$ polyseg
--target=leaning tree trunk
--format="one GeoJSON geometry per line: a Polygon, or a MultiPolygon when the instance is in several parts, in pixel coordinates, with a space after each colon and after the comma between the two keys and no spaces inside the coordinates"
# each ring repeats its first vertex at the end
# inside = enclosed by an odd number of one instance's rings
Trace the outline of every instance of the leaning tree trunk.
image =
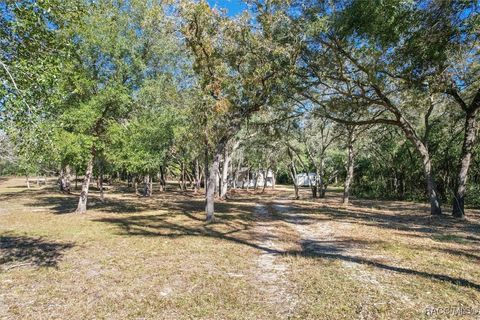
{"type": "Polygon", "coordinates": [[[404,118],[399,119],[401,129],[403,130],[409,140],[413,143],[421,157],[423,166],[424,174],[425,179],[427,187],[427,193],[430,201],[431,211],[431,215],[439,215],[442,213],[439,198],[436,189],[434,178],[432,172],[432,164],[428,149],[404,118]]]}
{"type": "Polygon", "coordinates": [[[353,144],[355,140],[354,133],[354,129],[349,129],[348,136],[348,147],[347,145],[348,150],[347,171],[347,173],[345,181],[343,199],[343,204],[348,206],[349,202],[351,184],[353,179],[354,171],[354,149],[353,144]]]}
{"type": "Polygon", "coordinates": [[[83,183],[82,184],[81,194],[80,195],[78,205],[76,211],[76,213],[85,213],[87,209],[87,200],[90,183],[93,167],[93,158],[92,156],[88,162],[86,171],[83,183]]]}
{"type": "Polygon", "coordinates": [[[296,175],[296,170],[294,166],[292,166],[290,171],[291,177],[293,181],[294,187],[295,199],[299,200],[299,188],[298,183],[296,179],[297,173],[296,175]]]}
{"type": "Polygon", "coordinates": [[[216,184],[219,169],[219,165],[220,159],[226,144],[226,139],[221,139],[217,145],[213,159],[210,167],[209,172],[206,188],[206,209],[205,207],[206,215],[206,221],[211,223],[214,219],[214,203],[216,184]]]}
{"type": "Polygon", "coordinates": [[[406,118],[402,114],[382,92],[377,86],[373,87],[378,96],[385,102],[387,109],[395,115],[396,119],[396,125],[398,125],[404,133],[407,139],[409,139],[414,145],[417,151],[421,155],[424,173],[427,186],[427,191],[430,202],[430,210],[432,215],[438,215],[442,214],[439,198],[436,190],[434,178],[432,172],[432,165],[428,149],[424,142],[422,141],[406,118]]]}
{"type": "Polygon", "coordinates": [[[453,205],[453,217],[462,218],[465,216],[464,207],[464,201],[466,190],[468,176],[468,172],[471,161],[473,148],[475,144],[478,127],[476,119],[478,109],[475,109],[473,112],[467,113],[465,125],[465,132],[461,155],[456,184],[456,190],[453,205]]]}
{"type": "Polygon", "coordinates": [[[293,161],[292,162],[290,165],[290,174],[293,182],[295,195],[295,199],[299,200],[299,188],[297,178],[297,174],[295,165],[293,161]]]}

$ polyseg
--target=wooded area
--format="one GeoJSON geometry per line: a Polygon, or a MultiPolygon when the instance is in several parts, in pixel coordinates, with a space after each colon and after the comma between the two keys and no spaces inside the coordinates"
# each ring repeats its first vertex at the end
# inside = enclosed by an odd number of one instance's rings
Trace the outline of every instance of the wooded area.
{"type": "MultiPolygon", "coordinates": [[[[123,205],[119,194],[136,197],[134,206],[163,211],[165,202],[152,207],[155,196],[173,202],[187,195],[204,200],[206,227],[217,220],[215,205],[220,204],[222,215],[237,208],[234,202],[253,191],[264,202],[270,196],[277,201],[288,191],[292,201],[312,200],[312,208],[329,201],[328,194],[342,191],[337,210],[344,210],[363,201],[409,201],[428,204],[431,217],[452,228],[468,220],[480,206],[480,146],[478,142],[480,98],[480,5],[478,1],[458,0],[377,0],[301,1],[246,0],[244,9],[235,16],[205,0],[7,0],[0,3],[0,176],[23,177],[27,189],[47,188],[70,202],[61,204],[61,210],[68,208],[72,222],[89,211],[92,196],[104,208],[123,205]],[[55,191],[48,188],[47,181],[55,181],[55,191]]],[[[423,220],[424,212],[418,209],[416,221],[427,228],[433,220],[423,220]]],[[[282,215],[281,203],[266,206],[282,215]]],[[[268,214],[252,209],[259,218],[268,214]]],[[[308,211],[309,205],[297,204],[308,211]]]]}
{"type": "Polygon", "coordinates": [[[432,214],[441,214],[441,203],[452,207],[455,218],[465,216],[465,196],[473,206],[480,203],[478,183],[480,164],[471,158],[476,147],[477,115],[480,104],[478,44],[478,3],[466,1],[427,2],[419,4],[400,1],[372,2],[314,2],[252,1],[249,9],[233,19],[204,2],[174,1],[85,2],[48,0],[31,2],[7,1],[2,7],[2,150],[3,172],[30,176],[60,174],[63,190],[73,175],[85,177],[77,211],[86,212],[89,180],[122,179],[145,183],[144,196],[151,195],[150,181],[164,181],[166,174],[179,180],[183,188],[207,184],[207,220],[212,220],[215,188],[222,199],[227,196],[228,180],[239,168],[248,167],[253,174],[270,169],[283,176],[300,171],[317,173],[312,196],[321,196],[333,173],[345,183],[345,204],[351,191],[361,196],[402,199],[430,199],[432,214]]]}

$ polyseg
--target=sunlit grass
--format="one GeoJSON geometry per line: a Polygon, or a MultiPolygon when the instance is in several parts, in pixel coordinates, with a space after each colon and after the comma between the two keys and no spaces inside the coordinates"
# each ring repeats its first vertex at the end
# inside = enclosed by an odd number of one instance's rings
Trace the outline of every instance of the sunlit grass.
{"type": "Polygon", "coordinates": [[[289,282],[288,292],[294,301],[290,317],[301,319],[410,319],[426,318],[425,309],[431,306],[479,308],[480,294],[480,276],[478,246],[478,219],[474,218],[451,226],[449,220],[427,220],[422,206],[403,203],[376,202],[375,207],[392,209],[370,209],[372,204],[359,202],[348,208],[342,207],[334,196],[312,202],[304,191],[303,200],[291,203],[291,216],[287,217],[276,209],[272,201],[293,197],[290,189],[281,187],[274,193],[237,192],[230,201],[217,203],[217,221],[211,225],[204,222],[202,195],[183,194],[175,191],[155,195],[149,199],[136,196],[132,193],[110,192],[105,203],[101,203],[93,191],[91,209],[86,215],[69,214],[76,201],[75,196],[64,195],[51,188],[25,190],[20,179],[3,182],[0,186],[1,209],[0,216],[0,316],[8,319],[67,318],[152,319],[266,319],[287,318],[286,314],[280,312],[281,302],[272,303],[275,292],[266,293],[258,276],[260,271],[257,261],[264,249],[257,244],[260,235],[256,233],[255,204],[264,202],[273,220],[263,222],[274,227],[277,243],[284,252],[276,257],[275,263],[286,266],[285,275],[289,282]],[[326,225],[329,237],[316,239],[323,252],[304,245],[305,240],[319,236],[326,225]],[[311,234],[299,234],[303,227],[311,234]]]}

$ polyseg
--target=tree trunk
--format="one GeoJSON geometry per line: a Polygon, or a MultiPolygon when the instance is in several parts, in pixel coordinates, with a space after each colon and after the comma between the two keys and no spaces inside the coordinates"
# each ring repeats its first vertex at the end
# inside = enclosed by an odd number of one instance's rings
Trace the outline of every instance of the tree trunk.
{"type": "Polygon", "coordinates": [[[60,176],[58,180],[59,191],[62,192],[64,192],[65,188],[65,175],[64,170],[62,167],[60,171],[60,176]]]}
{"type": "Polygon", "coordinates": [[[26,183],[27,189],[30,189],[30,184],[29,177],[27,174],[26,179],[26,183]]]}
{"type": "Polygon", "coordinates": [[[432,215],[439,215],[442,213],[439,198],[436,189],[434,178],[432,172],[432,165],[428,149],[415,132],[408,122],[402,117],[400,117],[399,121],[401,129],[403,130],[406,136],[415,146],[417,151],[421,155],[424,173],[424,175],[427,187],[427,192],[430,202],[430,210],[432,215]]]}
{"type": "Polygon", "coordinates": [[[135,195],[138,195],[138,181],[136,176],[134,176],[133,179],[133,183],[134,191],[135,195]]]}
{"type": "Polygon", "coordinates": [[[275,190],[276,184],[276,175],[275,171],[272,171],[272,190],[275,190]]]}
{"type": "Polygon", "coordinates": [[[100,198],[102,202],[105,200],[104,193],[104,181],[103,172],[103,168],[100,168],[99,177],[99,186],[100,198]]]}
{"type": "Polygon", "coordinates": [[[320,162],[319,175],[318,179],[319,185],[319,198],[325,198],[326,190],[325,182],[324,178],[325,174],[324,169],[324,156],[322,153],[322,158],[320,162]]]}
{"type": "Polygon", "coordinates": [[[288,152],[288,154],[290,158],[291,162],[289,166],[290,168],[290,174],[293,182],[295,195],[295,199],[299,200],[299,188],[297,179],[297,172],[295,164],[294,157],[289,147],[288,152]]]}
{"type": "Polygon", "coordinates": [[[61,169],[59,183],[59,188],[61,192],[65,192],[69,193],[71,192],[70,187],[70,167],[71,166],[67,165],[65,167],[61,169]]]}
{"type": "Polygon", "coordinates": [[[353,178],[354,172],[354,149],[353,145],[355,140],[354,133],[355,128],[350,128],[348,134],[348,147],[347,145],[348,150],[347,171],[347,173],[345,181],[343,198],[343,202],[344,206],[349,204],[350,189],[353,178]]]}
{"type": "Polygon", "coordinates": [[[224,149],[227,142],[226,139],[221,139],[217,145],[215,152],[209,172],[208,179],[206,187],[206,205],[205,209],[206,213],[206,221],[211,223],[214,219],[214,203],[216,184],[219,169],[219,165],[220,159],[224,149]]]}
{"type": "Polygon", "coordinates": [[[296,170],[294,165],[291,165],[291,169],[290,171],[291,177],[293,181],[294,187],[295,199],[299,200],[299,189],[298,184],[296,179],[297,173],[296,175],[296,170]]]}
{"type": "Polygon", "coordinates": [[[76,211],[76,213],[85,213],[87,210],[87,200],[90,183],[93,167],[93,155],[88,162],[86,171],[83,183],[82,184],[81,194],[80,195],[78,205],[76,211]]]}
{"type": "Polygon", "coordinates": [[[205,196],[207,197],[208,192],[207,188],[209,176],[209,170],[208,172],[209,164],[209,152],[208,143],[206,140],[205,144],[204,155],[204,188],[205,196]]]}
{"type": "Polygon", "coordinates": [[[221,161],[220,159],[219,164],[218,171],[216,176],[215,189],[215,195],[219,197],[220,197],[221,189],[221,184],[220,169],[220,165],[221,161]]]}
{"type": "Polygon", "coordinates": [[[144,178],[144,185],[143,196],[145,197],[149,197],[151,194],[151,190],[150,175],[146,175],[144,178]]]}
{"type": "Polygon", "coordinates": [[[149,196],[152,196],[153,192],[153,178],[149,176],[149,196]]]}
{"type": "Polygon", "coordinates": [[[311,184],[312,197],[313,199],[317,198],[317,194],[318,188],[316,180],[314,184],[311,184]]]}
{"type": "Polygon", "coordinates": [[[200,179],[200,168],[198,158],[196,158],[195,161],[195,180],[194,191],[196,194],[199,190],[201,186],[199,185],[201,184],[200,179]]]}
{"type": "Polygon", "coordinates": [[[165,172],[164,173],[165,169],[163,166],[160,166],[160,182],[159,180],[160,188],[161,188],[160,191],[166,191],[166,187],[165,172]]]}
{"type": "Polygon", "coordinates": [[[180,166],[180,176],[178,178],[178,184],[181,191],[183,191],[183,163],[181,163],[180,166]]]}
{"type": "Polygon", "coordinates": [[[71,169],[70,165],[66,165],[65,168],[65,191],[69,193],[71,192],[71,169]]]}
{"type": "Polygon", "coordinates": [[[271,168],[267,168],[267,170],[263,170],[263,174],[264,182],[263,186],[262,193],[264,193],[267,186],[267,181],[268,181],[267,179],[268,173],[270,169],[271,168]]]}
{"type": "MultiPolygon", "coordinates": [[[[234,188],[236,189],[238,188],[239,178],[240,173],[242,166],[242,161],[238,161],[238,164],[235,171],[234,178],[234,188]]],[[[242,184],[242,190],[243,188],[243,182],[242,184]]]]}
{"type": "Polygon", "coordinates": [[[181,165],[181,189],[182,191],[186,191],[187,189],[186,172],[186,169],[185,164],[182,160],[181,165]]]}
{"type": "Polygon", "coordinates": [[[222,171],[221,182],[221,190],[220,197],[221,199],[225,199],[227,198],[228,184],[228,173],[230,166],[231,156],[228,152],[226,147],[224,153],[224,159],[222,171]]]}
{"type": "Polygon", "coordinates": [[[316,198],[320,197],[321,193],[320,184],[320,176],[318,168],[316,168],[315,177],[316,198]]]}
{"type": "Polygon", "coordinates": [[[431,215],[439,215],[442,213],[438,196],[436,190],[434,178],[432,174],[431,166],[431,161],[428,152],[422,156],[424,164],[424,172],[427,184],[427,192],[429,196],[431,207],[431,215]]]}
{"type": "Polygon", "coordinates": [[[162,192],[162,176],[160,172],[160,170],[157,174],[158,184],[158,191],[162,192]]]}
{"type": "Polygon", "coordinates": [[[457,176],[455,197],[453,203],[453,217],[462,218],[465,216],[464,207],[464,201],[467,185],[468,173],[471,161],[473,148],[475,144],[478,127],[476,119],[478,109],[474,109],[473,112],[468,112],[466,117],[465,126],[465,131],[463,144],[459,167],[457,176]]]}

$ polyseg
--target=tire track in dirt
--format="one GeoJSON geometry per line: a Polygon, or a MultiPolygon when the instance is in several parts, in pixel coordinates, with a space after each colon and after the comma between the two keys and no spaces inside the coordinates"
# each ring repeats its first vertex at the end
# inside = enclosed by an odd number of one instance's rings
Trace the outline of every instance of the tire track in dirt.
{"type": "Polygon", "coordinates": [[[295,307],[298,303],[298,299],[293,293],[293,286],[288,279],[287,275],[289,271],[288,265],[281,261],[280,257],[284,252],[280,242],[277,229],[272,223],[271,217],[267,205],[257,203],[254,210],[254,213],[257,219],[255,229],[255,234],[259,235],[257,245],[263,249],[258,257],[256,263],[258,271],[255,279],[261,283],[260,289],[266,297],[269,304],[271,304],[272,308],[277,315],[287,318],[294,314],[295,307]]]}

